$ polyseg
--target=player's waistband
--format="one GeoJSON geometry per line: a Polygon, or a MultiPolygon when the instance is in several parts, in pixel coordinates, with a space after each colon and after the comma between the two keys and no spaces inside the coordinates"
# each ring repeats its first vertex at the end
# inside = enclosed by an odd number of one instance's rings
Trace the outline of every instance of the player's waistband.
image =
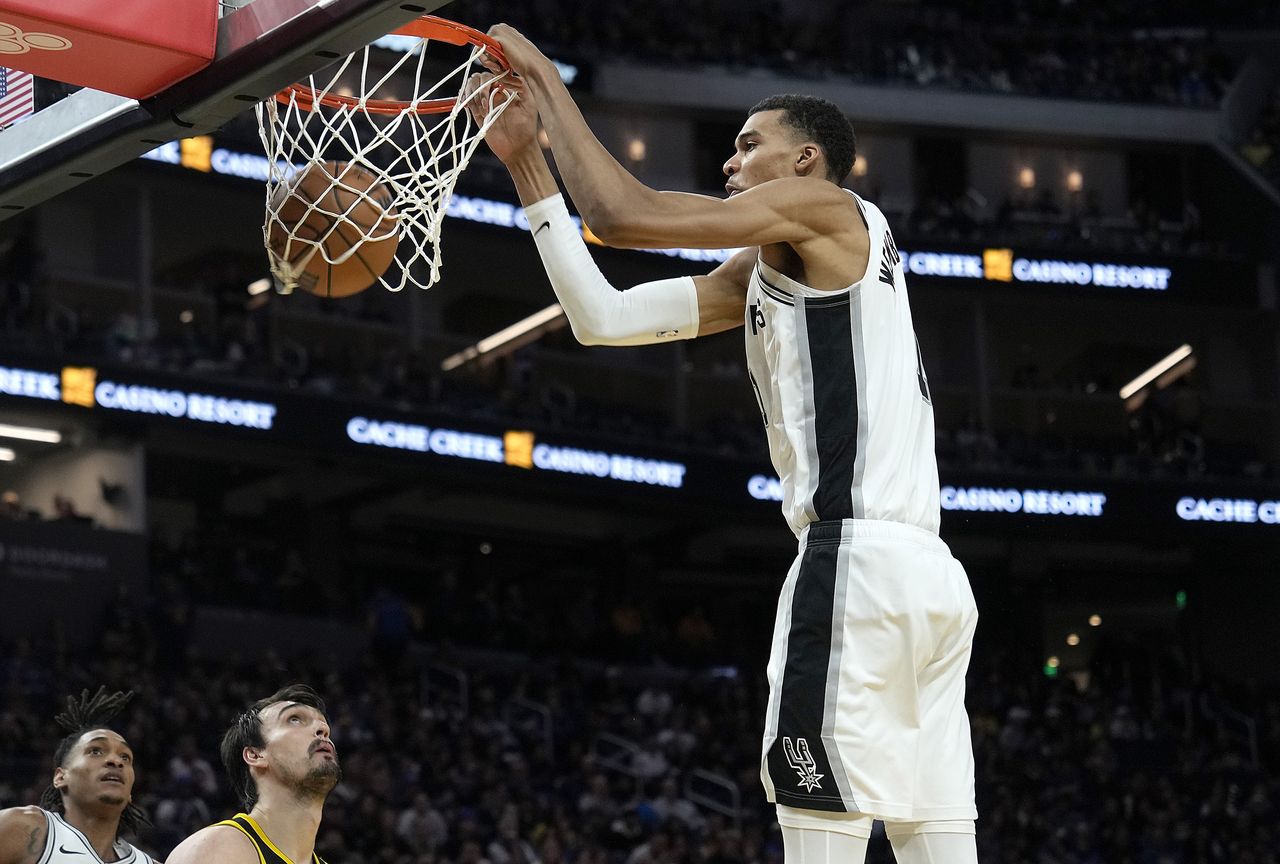
{"type": "Polygon", "coordinates": [[[941,554],[950,555],[950,550],[946,543],[936,534],[916,526],[903,523],[879,520],[846,519],[811,522],[803,528],[799,536],[800,547],[815,541],[837,541],[843,539],[891,539],[914,543],[941,554]]]}

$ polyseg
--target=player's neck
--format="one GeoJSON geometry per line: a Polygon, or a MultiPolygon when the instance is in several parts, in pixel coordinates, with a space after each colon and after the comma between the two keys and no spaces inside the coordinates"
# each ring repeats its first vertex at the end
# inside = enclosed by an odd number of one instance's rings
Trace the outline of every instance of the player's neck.
{"type": "Polygon", "coordinates": [[[276,794],[262,794],[267,791],[260,789],[261,796],[250,814],[270,840],[294,864],[308,864],[314,852],[315,842],[322,817],[324,798],[304,799],[298,797],[291,791],[281,789],[272,791],[276,794]]]}
{"type": "Polygon", "coordinates": [[[115,811],[109,814],[94,814],[77,807],[68,800],[64,817],[65,821],[82,833],[88,840],[100,859],[105,862],[112,862],[116,860],[113,848],[118,834],[120,813],[115,811]]]}

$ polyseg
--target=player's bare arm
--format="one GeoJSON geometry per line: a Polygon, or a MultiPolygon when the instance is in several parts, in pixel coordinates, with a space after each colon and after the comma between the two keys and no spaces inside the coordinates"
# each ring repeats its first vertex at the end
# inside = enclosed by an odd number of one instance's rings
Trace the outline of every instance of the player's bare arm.
{"type": "Polygon", "coordinates": [[[259,864],[259,855],[252,842],[239,830],[231,826],[213,825],[200,830],[180,843],[167,858],[166,864],[205,864],[212,861],[221,864],[259,864]]]}
{"type": "Polygon", "coordinates": [[[739,251],[710,273],[693,279],[697,291],[699,320],[699,335],[708,335],[742,326],[744,322],[744,308],[749,279],[759,254],[759,248],[749,247],[739,251]]]}
{"type": "MultiPolygon", "coordinates": [[[[599,271],[569,218],[537,138],[538,105],[526,82],[518,81],[511,85],[520,95],[491,128],[485,140],[511,174],[550,279],[578,340],[586,344],[644,344],[671,338],[685,338],[719,332],[741,325],[748,278],[759,250],[744,249],[707,276],[647,283],[622,293],[612,288],[599,271]]],[[[465,87],[468,96],[477,89],[494,85],[493,73],[472,75],[465,87]]],[[[479,123],[485,120],[489,99],[471,99],[467,104],[479,123]]]]}
{"type": "Polygon", "coordinates": [[[849,230],[852,200],[835,185],[817,177],[793,177],[776,180],[725,199],[653,190],[640,182],[610,155],[591,131],[552,63],[528,40],[511,26],[498,24],[489,33],[503,45],[505,55],[536,100],[539,114],[552,142],[561,174],[574,202],[594,233],[610,245],[659,248],[666,247],[717,248],[782,243],[797,244],[849,230]]]}
{"type": "Polygon", "coordinates": [[[0,811],[0,864],[37,864],[43,854],[47,833],[47,819],[38,807],[26,806],[0,811]]]}

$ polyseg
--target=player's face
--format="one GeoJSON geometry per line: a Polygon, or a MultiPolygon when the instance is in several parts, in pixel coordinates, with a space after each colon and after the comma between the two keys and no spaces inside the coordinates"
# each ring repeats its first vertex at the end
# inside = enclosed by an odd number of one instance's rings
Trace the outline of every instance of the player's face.
{"type": "Polygon", "coordinates": [[[794,132],[781,123],[783,110],[761,111],[749,116],[735,139],[735,152],[722,168],[728,179],[725,189],[730,196],[771,180],[796,175],[796,165],[802,145],[794,132]]]}
{"type": "Polygon", "coordinates": [[[308,794],[327,795],[341,778],[341,771],[327,718],[315,708],[294,702],[282,702],[267,706],[261,714],[266,753],[271,771],[287,786],[308,794]]]}
{"type": "Polygon", "coordinates": [[[135,775],[132,749],[118,733],[105,729],[86,731],[73,746],[62,766],[56,769],[54,776],[54,786],[64,791],[67,801],[85,809],[96,809],[103,807],[123,811],[130,801],[135,775]]]}

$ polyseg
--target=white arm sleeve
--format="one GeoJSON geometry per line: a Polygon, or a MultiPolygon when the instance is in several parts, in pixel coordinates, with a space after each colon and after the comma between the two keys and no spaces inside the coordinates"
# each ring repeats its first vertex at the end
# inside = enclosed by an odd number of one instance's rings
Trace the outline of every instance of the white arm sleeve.
{"type": "Polygon", "coordinates": [[[644,283],[623,291],[615,289],[604,277],[594,262],[580,233],[569,214],[562,196],[557,194],[530,205],[525,212],[548,277],[578,341],[588,345],[636,345],[657,343],[672,339],[690,339],[697,336],[699,319],[697,295],[692,276],[644,283]]]}

